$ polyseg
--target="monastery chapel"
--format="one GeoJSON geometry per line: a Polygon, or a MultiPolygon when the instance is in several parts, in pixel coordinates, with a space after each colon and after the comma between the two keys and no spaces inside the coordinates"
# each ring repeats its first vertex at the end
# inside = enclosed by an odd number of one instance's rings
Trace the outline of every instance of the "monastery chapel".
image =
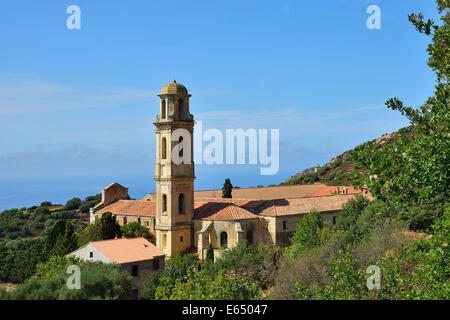
{"type": "Polygon", "coordinates": [[[156,193],[148,195],[140,200],[129,200],[128,189],[117,183],[112,184],[102,190],[102,202],[90,210],[90,224],[106,212],[110,212],[115,216],[121,226],[134,221],[148,228],[156,240],[156,245],[160,253],[156,255],[169,257],[178,252],[197,253],[201,259],[205,258],[207,248],[212,245],[215,256],[245,240],[253,244],[265,243],[281,246],[288,245],[300,219],[312,210],[318,211],[324,219],[335,225],[336,219],[344,204],[358,194],[370,195],[351,187],[339,186],[327,186],[320,184],[269,187],[263,188],[235,188],[232,192],[232,198],[221,198],[221,190],[194,191],[193,133],[195,120],[190,112],[190,95],[184,85],[174,81],[163,87],[160,94],[160,111],[156,118],[156,154],[155,169],[156,193]],[[180,143],[191,148],[191,152],[185,152],[191,159],[177,164],[171,152],[178,152],[182,156],[180,149],[174,148],[180,143]],[[178,137],[176,129],[187,129],[189,141],[183,141],[183,137],[178,137]]]}

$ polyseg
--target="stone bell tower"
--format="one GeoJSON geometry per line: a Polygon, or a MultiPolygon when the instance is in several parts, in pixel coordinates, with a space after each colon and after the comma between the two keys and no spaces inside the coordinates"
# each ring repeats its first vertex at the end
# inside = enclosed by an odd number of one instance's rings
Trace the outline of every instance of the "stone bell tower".
{"type": "Polygon", "coordinates": [[[182,252],[192,247],[193,243],[193,231],[192,220],[194,212],[194,184],[193,137],[194,120],[189,111],[189,100],[191,96],[183,85],[174,81],[163,87],[160,94],[160,112],[154,124],[156,128],[156,155],[155,170],[156,192],[156,245],[169,256],[177,252],[182,252]]]}

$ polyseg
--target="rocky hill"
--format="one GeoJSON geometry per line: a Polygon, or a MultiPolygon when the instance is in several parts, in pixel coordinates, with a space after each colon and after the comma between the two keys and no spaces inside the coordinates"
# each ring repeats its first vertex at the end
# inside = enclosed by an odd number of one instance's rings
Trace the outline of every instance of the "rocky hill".
{"type": "MultiPolygon", "coordinates": [[[[351,185],[350,177],[353,172],[358,171],[363,171],[365,168],[356,168],[352,159],[351,154],[354,150],[349,150],[332,159],[322,167],[318,165],[304,170],[297,173],[296,174],[280,184],[281,185],[290,185],[305,184],[322,183],[328,185],[351,185]]],[[[400,132],[407,134],[412,130],[410,126],[389,134],[384,134],[383,136],[365,143],[369,144],[374,143],[378,144],[381,148],[386,144],[397,140],[400,132]]]]}

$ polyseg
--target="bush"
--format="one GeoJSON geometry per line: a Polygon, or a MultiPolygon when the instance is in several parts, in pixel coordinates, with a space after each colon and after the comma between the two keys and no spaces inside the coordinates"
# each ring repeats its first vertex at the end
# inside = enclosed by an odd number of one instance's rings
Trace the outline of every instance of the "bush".
{"type": "Polygon", "coordinates": [[[36,215],[41,216],[46,216],[50,214],[51,213],[49,209],[45,207],[40,207],[38,208],[34,211],[36,215]]]}
{"type": "Polygon", "coordinates": [[[22,236],[22,232],[20,231],[13,231],[15,232],[10,232],[6,233],[6,238],[10,240],[14,240],[20,238],[22,236]]]}
{"type": "Polygon", "coordinates": [[[41,203],[41,206],[44,207],[48,207],[52,206],[52,203],[48,201],[45,201],[41,203]]]}
{"type": "Polygon", "coordinates": [[[90,208],[94,207],[97,203],[96,199],[91,201],[87,202],[81,204],[79,208],[80,212],[84,213],[88,213],[90,210],[90,208]]]}
{"type": "Polygon", "coordinates": [[[62,219],[71,219],[75,218],[76,214],[72,211],[53,211],[51,215],[52,218],[57,220],[62,219]]]}
{"type": "Polygon", "coordinates": [[[122,226],[121,229],[122,234],[125,234],[125,237],[128,238],[145,237],[149,237],[149,229],[141,225],[137,222],[131,222],[126,225],[122,226]]]}
{"type": "Polygon", "coordinates": [[[72,290],[67,287],[66,283],[69,276],[64,268],[55,271],[42,279],[36,276],[33,277],[13,291],[10,296],[12,300],[110,300],[122,300],[130,298],[130,294],[132,278],[120,269],[120,265],[110,264],[105,264],[101,262],[94,262],[85,261],[77,263],[80,268],[81,281],[81,289],[77,290],[72,290]]]}
{"type": "Polygon", "coordinates": [[[291,258],[295,258],[300,255],[308,252],[321,244],[321,232],[323,227],[323,223],[322,219],[320,215],[317,211],[313,211],[304,216],[299,222],[295,233],[292,238],[292,244],[289,248],[289,254],[291,258]]]}
{"type": "Polygon", "coordinates": [[[66,205],[65,206],[65,210],[76,210],[80,207],[81,203],[81,200],[78,198],[74,198],[72,199],[67,201],[66,205]]]}
{"type": "Polygon", "coordinates": [[[273,285],[282,251],[278,247],[262,244],[256,247],[250,244],[246,241],[242,241],[235,247],[225,251],[222,257],[215,262],[214,266],[216,270],[230,272],[237,276],[242,278],[251,283],[255,283],[261,288],[265,290],[273,285]]]}

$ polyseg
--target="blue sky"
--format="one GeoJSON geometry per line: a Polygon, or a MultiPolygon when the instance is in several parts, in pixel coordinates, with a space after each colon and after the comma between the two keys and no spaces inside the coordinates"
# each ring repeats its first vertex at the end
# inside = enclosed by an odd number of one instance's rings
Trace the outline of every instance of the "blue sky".
{"type": "Polygon", "coordinates": [[[0,186],[7,190],[10,181],[14,181],[18,192],[28,184],[27,179],[58,179],[49,190],[49,195],[64,184],[74,184],[74,195],[84,196],[99,191],[103,183],[124,179],[136,198],[154,190],[154,123],[159,106],[157,94],[163,85],[175,79],[185,85],[192,95],[191,110],[196,120],[202,120],[204,128],[280,128],[280,172],[273,176],[260,176],[258,166],[197,166],[196,188],[219,188],[226,176],[241,187],[281,182],[298,171],[318,163],[322,165],[331,158],[366,141],[408,125],[399,114],[384,107],[384,101],[397,95],[408,105],[419,106],[432,94],[434,83],[433,73],[426,65],[428,39],[414,30],[406,16],[414,11],[437,20],[434,2],[429,0],[387,1],[341,0],[313,1],[276,0],[184,1],[178,0],[140,1],[60,0],[48,1],[0,0],[0,186]],[[66,8],[73,3],[81,8],[81,30],[68,30],[66,8]],[[373,3],[381,8],[381,30],[368,30],[366,8],[373,3]],[[73,177],[89,177],[89,185],[81,187],[83,183],[73,177]]]}

